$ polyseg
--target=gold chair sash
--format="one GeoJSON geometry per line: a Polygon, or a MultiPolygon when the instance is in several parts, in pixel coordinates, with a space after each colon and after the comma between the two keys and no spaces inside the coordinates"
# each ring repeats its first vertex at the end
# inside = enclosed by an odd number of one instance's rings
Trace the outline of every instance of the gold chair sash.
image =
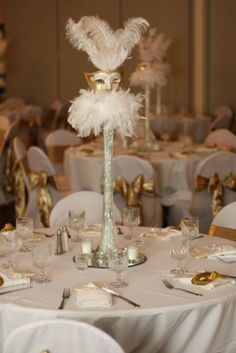
{"type": "Polygon", "coordinates": [[[64,153],[67,148],[72,147],[77,147],[80,145],[76,144],[71,144],[69,145],[55,145],[47,146],[47,150],[49,158],[50,159],[52,163],[63,163],[64,157],[64,153]]]}
{"type": "Polygon", "coordinates": [[[194,192],[198,192],[203,190],[207,188],[208,192],[212,194],[212,201],[211,203],[212,213],[214,217],[222,208],[223,206],[223,198],[224,188],[226,188],[233,191],[236,191],[236,176],[235,176],[231,174],[230,175],[225,177],[225,179],[221,182],[217,173],[215,173],[209,178],[207,178],[200,175],[197,176],[194,183],[193,190],[194,192]]]}
{"type": "Polygon", "coordinates": [[[139,174],[130,185],[123,176],[118,176],[113,182],[113,188],[114,192],[119,192],[124,198],[125,199],[128,206],[134,206],[141,207],[141,202],[139,198],[142,194],[151,197],[155,197],[154,183],[153,179],[149,179],[145,180],[142,174],[139,174]]]}
{"type": "Polygon", "coordinates": [[[55,187],[55,182],[53,177],[48,177],[47,173],[44,171],[30,171],[29,176],[29,181],[31,190],[37,189],[37,193],[38,199],[37,198],[41,222],[42,222],[44,226],[48,227],[49,225],[49,221],[50,215],[53,205],[52,198],[48,188],[49,183],[50,184],[55,187]]]}

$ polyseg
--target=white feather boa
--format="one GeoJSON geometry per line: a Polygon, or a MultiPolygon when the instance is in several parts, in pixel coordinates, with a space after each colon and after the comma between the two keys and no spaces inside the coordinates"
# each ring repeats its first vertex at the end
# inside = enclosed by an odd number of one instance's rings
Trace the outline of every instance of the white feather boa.
{"type": "Polygon", "coordinates": [[[103,128],[111,128],[117,132],[123,137],[126,136],[130,136],[134,134],[134,126],[139,117],[138,112],[142,105],[143,97],[139,94],[135,96],[128,91],[118,90],[120,91],[102,92],[96,92],[88,90],[80,90],[80,96],[75,98],[69,110],[69,114],[68,121],[74,129],[78,131],[78,135],[83,137],[88,136],[92,131],[96,136],[101,132],[103,128]]]}
{"type": "Polygon", "coordinates": [[[146,70],[141,70],[138,68],[132,73],[130,77],[130,81],[131,85],[136,86],[140,86],[144,88],[147,84],[151,89],[157,85],[161,87],[167,84],[167,77],[170,71],[170,67],[168,64],[164,63],[156,63],[151,66],[144,69],[146,70]]]}

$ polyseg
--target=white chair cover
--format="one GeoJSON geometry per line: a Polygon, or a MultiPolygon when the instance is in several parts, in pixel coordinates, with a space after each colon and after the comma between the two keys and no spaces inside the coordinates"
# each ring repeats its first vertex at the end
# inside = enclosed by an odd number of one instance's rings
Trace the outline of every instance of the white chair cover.
{"type": "Polygon", "coordinates": [[[221,144],[222,145],[234,148],[236,149],[236,135],[235,135],[230,131],[226,129],[218,129],[218,130],[211,132],[207,137],[204,143],[207,145],[221,144]]]}
{"type": "Polygon", "coordinates": [[[193,138],[196,143],[203,143],[209,133],[210,129],[210,120],[209,118],[204,116],[200,116],[200,117],[195,118],[193,122],[193,138]]]}
{"type": "Polygon", "coordinates": [[[169,140],[176,140],[178,139],[179,129],[180,127],[178,121],[170,117],[166,116],[162,115],[164,116],[159,116],[154,118],[150,120],[150,127],[156,136],[157,138],[161,138],[161,137],[164,133],[168,133],[169,135],[169,140]]]}
{"type": "MultiPolygon", "coordinates": [[[[61,147],[65,146],[65,148],[71,146],[76,145],[80,145],[82,142],[81,138],[78,137],[76,133],[69,131],[65,129],[59,129],[50,133],[46,138],[45,143],[48,150],[48,154],[50,159],[50,147],[52,146],[56,148],[56,147],[61,146],[61,147]]],[[[64,174],[63,158],[62,161],[58,163],[52,160],[53,166],[54,164],[55,171],[57,175],[64,175],[65,173],[64,174]]]]}
{"type": "MultiPolygon", "coordinates": [[[[29,169],[32,171],[45,171],[48,176],[55,176],[55,171],[50,161],[45,153],[38,147],[33,146],[29,148],[27,154],[27,158],[29,169]]],[[[29,216],[34,218],[34,223],[35,227],[42,226],[41,225],[37,203],[37,190],[29,190],[29,199],[25,216],[29,216]]],[[[48,185],[49,192],[52,198],[53,205],[54,205],[65,195],[56,189],[52,185],[48,185]]]]}
{"type": "Polygon", "coordinates": [[[3,349],[3,353],[38,353],[42,352],[59,353],[63,353],[67,352],[74,353],[124,353],[123,349],[120,346],[113,338],[103,331],[87,323],[64,319],[55,319],[27,324],[16,329],[8,336],[3,349]]]}
{"type": "MultiPolygon", "coordinates": [[[[113,159],[113,180],[118,176],[124,177],[128,183],[132,183],[139,174],[143,174],[145,180],[151,178],[156,180],[154,170],[150,163],[142,159],[133,156],[121,155],[113,159]]],[[[162,210],[159,197],[158,196],[152,197],[141,195],[140,199],[142,203],[143,219],[143,225],[150,226],[162,226],[162,210]]],[[[114,196],[114,201],[115,203],[121,211],[126,204],[125,199],[119,194],[117,192],[114,196]]]]}
{"type": "MultiPolygon", "coordinates": [[[[86,213],[85,220],[85,224],[88,225],[99,223],[102,223],[103,205],[103,195],[99,193],[90,191],[82,191],[73,193],[62,199],[56,204],[51,213],[50,220],[50,226],[54,227],[59,226],[68,225],[68,213],[70,209],[84,209],[86,213]]],[[[114,218],[115,221],[121,221],[121,215],[119,210],[115,205],[113,206],[114,218]]]]}
{"type": "Polygon", "coordinates": [[[231,127],[233,117],[233,113],[231,109],[227,106],[223,105],[216,108],[213,113],[213,117],[215,117],[215,118],[211,124],[210,129],[212,131],[219,129],[225,128],[228,129],[231,127]]]}
{"type": "Polygon", "coordinates": [[[229,228],[236,229],[236,202],[231,202],[231,203],[227,205],[223,208],[219,212],[214,218],[212,222],[212,224],[216,225],[217,226],[221,226],[229,228]]]}
{"type": "MultiPolygon", "coordinates": [[[[170,208],[169,213],[169,224],[178,224],[181,220],[182,217],[195,216],[199,218],[200,222],[200,231],[206,233],[207,233],[210,225],[213,219],[212,210],[211,208],[212,194],[206,189],[192,194],[192,199],[189,201],[181,200],[177,202],[170,208]]],[[[228,152],[217,152],[204,160],[200,162],[196,169],[195,176],[200,175],[204,177],[209,178],[216,172],[217,172],[221,181],[223,181],[225,177],[230,175],[230,173],[236,175],[236,154],[228,152]]],[[[226,205],[236,200],[236,192],[224,188],[223,205],[226,205]]]]}

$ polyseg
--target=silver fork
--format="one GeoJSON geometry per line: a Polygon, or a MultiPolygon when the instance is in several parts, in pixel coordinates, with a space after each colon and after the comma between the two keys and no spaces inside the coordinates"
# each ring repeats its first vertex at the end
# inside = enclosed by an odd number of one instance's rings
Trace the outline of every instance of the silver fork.
{"type": "Polygon", "coordinates": [[[62,310],[60,309],[64,309],[65,300],[69,298],[70,296],[70,288],[64,288],[62,295],[62,300],[58,308],[58,309],[62,310]]]}
{"type": "Polygon", "coordinates": [[[190,290],[185,289],[177,287],[175,287],[169,282],[165,279],[162,280],[162,281],[165,286],[169,289],[171,289],[180,290],[188,293],[193,294],[197,296],[202,296],[203,294],[198,293],[190,291],[190,290]]]}

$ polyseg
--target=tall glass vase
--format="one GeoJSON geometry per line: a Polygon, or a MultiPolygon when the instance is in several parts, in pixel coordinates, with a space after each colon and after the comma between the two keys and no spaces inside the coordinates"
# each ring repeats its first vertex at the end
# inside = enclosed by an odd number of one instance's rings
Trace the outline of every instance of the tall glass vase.
{"type": "Polygon", "coordinates": [[[97,263],[99,267],[107,267],[107,257],[110,250],[116,248],[113,215],[113,196],[112,173],[112,166],[113,144],[113,130],[110,128],[103,128],[104,148],[104,176],[103,199],[103,215],[102,234],[102,238],[97,255],[97,263]]]}
{"type": "Polygon", "coordinates": [[[150,128],[149,123],[150,105],[150,87],[151,86],[147,85],[145,87],[145,118],[146,116],[145,125],[144,139],[144,143],[145,147],[149,148],[151,144],[150,137],[150,128]]]}

